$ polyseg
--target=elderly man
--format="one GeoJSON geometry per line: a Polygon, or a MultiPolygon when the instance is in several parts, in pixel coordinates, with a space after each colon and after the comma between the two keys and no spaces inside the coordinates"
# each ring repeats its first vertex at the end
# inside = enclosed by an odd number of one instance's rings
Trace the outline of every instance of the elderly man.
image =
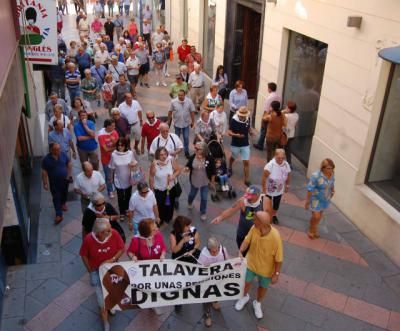
{"type": "Polygon", "coordinates": [[[121,116],[119,108],[112,108],[111,113],[112,119],[114,120],[115,124],[115,128],[118,133],[119,137],[124,139],[129,140],[130,134],[130,128],[127,119],[121,116]]]}
{"type": "Polygon", "coordinates": [[[78,29],[80,38],[81,37],[87,38],[89,35],[90,31],[90,27],[86,14],[82,14],[81,18],[78,23],[78,29]]]}
{"type": "Polygon", "coordinates": [[[108,67],[109,73],[111,73],[115,82],[118,83],[120,80],[121,75],[125,75],[127,71],[127,69],[124,63],[118,61],[118,56],[116,55],[112,55],[111,58],[111,62],[109,66],[108,67]]]}
{"type": "Polygon", "coordinates": [[[54,120],[53,124],[54,130],[50,131],[48,135],[48,141],[49,145],[53,143],[58,143],[61,147],[61,151],[68,156],[69,159],[71,159],[71,150],[72,152],[72,156],[75,160],[76,158],[76,154],[75,147],[72,140],[72,136],[70,132],[67,128],[64,127],[64,124],[62,120],[54,120]]]}
{"type": "Polygon", "coordinates": [[[159,127],[160,133],[151,143],[149,151],[150,155],[154,155],[156,150],[160,147],[164,147],[168,150],[169,155],[175,158],[182,152],[183,146],[182,142],[179,137],[175,134],[169,132],[169,127],[167,123],[161,123],[159,127]]]}
{"type": "Polygon", "coordinates": [[[197,110],[200,110],[200,106],[202,103],[204,99],[205,95],[205,78],[204,74],[201,70],[201,66],[200,65],[196,63],[194,66],[194,71],[191,72],[189,76],[189,84],[190,96],[197,110]]]}
{"type": "Polygon", "coordinates": [[[179,60],[179,64],[181,65],[185,64],[186,57],[190,54],[191,47],[188,44],[188,43],[187,39],[183,39],[181,44],[177,49],[178,56],[179,60]]]}
{"type": "Polygon", "coordinates": [[[147,121],[143,124],[142,128],[141,137],[142,137],[141,142],[141,153],[144,154],[144,148],[146,139],[147,141],[147,151],[149,152],[152,141],[158,136],[160,132],[159,127],[161,123],[161,121],[160,120],[156,118],[155,113],[152,111],[147,111],[146,114],[147,121]]]}
{"type": "Polygon", "coordinates": [[[133,92],[134,91],[138,81],[138,77],[140,65],[140,61],[136,56],[136,55],[135,51],[131,51],[129,57],[127,58],[126,63],[128,79],[132,87],[133,92]]]}
{"type": "Polygon", "coordinates": [[[239,249],[244,239],[253,225],[254,218],[255,212],[260,211],[267,211],[269,207],[269,201],[265,197],[261,195],[261,191],[260,188],[252,184],[247,190],[243,197],[242,197],[235,202],[232,207],[226,209],[217,217],[210,224],[218,224],[230,217],[238,211],[240,212],[239,220],[236,235],[236,241],[239,249]]]}
{"type": "Polygon", "coordinates": [[[58,98],[58,97],[57,93],[54,92],[50,94],[50,98],[45,107],[45,112],[47,120],[49,121],[50,119],[54,114],[54,107],[56,104],[60,104],[61,105],[63,110],[63,114],[67,116],[69,115],[69,109],[66,103],[63,99],[58,98]]]}
{"type": "Polygon", "coordinates": [[[125,93],[125,101],[119,105],[119,109],[122,117],[126,118],[129,124],[130,128],[130,132],[131,150],[135,150],[138,156],[139,154],[140,156],[139,145],[141,134],[141,128],[143,123],[142,116],[142,108],[138,101],[133,99],[133,95],[130,93],[125,93]]]}
{"type": "Polygon", "coordinates": [[[134,94],[134,91],[131,84],[128,83],[124,74],[119,75],[119,83],[117,84],[113,87],[112,104],[113,106],[116,105],[118,106],[125,101],[125,96],[127,93],[134,94]]]}
{"type": "Polygon", "coordinates": [[[258,286],[256,298],[253,302],[253,306],[255,317],[259,319],[263,318],[263,314],[261,306],[261,302],[266,296],[269,285],[277,283],[279,278],[283,257],[282,241],[278,230],[272,227],[270,223],[270,217],[267,212],[259,211],[255,213],[254,221],[254,225],[250,230],[239,250],[239,256],[248,249],[247,258],[247,265],[246,278],[243,298],[239,299],[235,305],[235,309],[238,311],[242,310],[250,298],[249,293],[254,278],[258,277],[258,286]]]}
{"type": "Polygon", "coordinates": [[[189,158],[189,127],[194,127],[195,119],[195,108],[193,103],[190,99],[186,97],[184,89],[178,92],[178,97],[172,100],[171,99],[170,107],[168,113],[168,124],[171,126],[172,119],[174,123],[175,132],[178,137],[183,136],[184,146],[184,152],[186,157],[189,158]]]}
{"type": "Polygon", "coordinates": [[[106,73],[107,75],[107,70],[105,66],[103,65],[102,64],[100,59],[96,58],[94,62],[95,64],[90,68],[91,74],[91,76],[95,78],[99,89],[103,86],[105,79],[106,73]]]}
{"type": "Polygon", "coordinates": [[[95,138],[95,125],[93,121],[87,119],[87,112],[82,110],[78,112],[79,121],[74,125],[74,131],[77,141],[77,145],[79,158],[82,166],[85,161],[90,161],[95,169],[98,170],[99,165],[99,161],[97,151],[98,144],[95,138]]]}
{"type": "Polygon", "coordinates": [[[123,23],[123,18],[121,18],[119,12],[118,14],[117,12],[116,17],[113,23],[114,23],[116,34],[117,39],[118,39],[122,36],[124,21],[123,23]]]}
{"type": "Polygon", "coordinates": [[[76,178],[74,186],[74,191],[81,196],[81,202],[82,214],[90,202],[90,198],[93,193],[100,192],[105,189],[105,181],[103,177],[99,171],[93,170],[93,165],[87,161],[83,163],[83,170],[76,178]]]}
{"type": "Polygon", "coordinates": [[[110,59],[110,55],[107,49],[107,46],[103,43],[101,43],[99,47],[99,50],[96,50],[95,53],[94,57],[95,63],[98,62],[106,68],[109,66],[110,59]]]}
{"type": "Polygon", "coordinates": [[[75,97],[80,96],[80,88],[81,76],[79,70],[76,69],[76,65],[74,63],[70,62],[67,67],[68,68],[65,73],[65,82],[70,96],[71,106],[73,103],[73,99],[74,101],[75,97]]]}
{"type": "Polygon", "coordinates": [[[186,94],[188,93],[189,89],[188,83],[183,81],[183,79],[180,73],[178,74],[176,74],[176,81],[170,85],[170,94],[169,94],[172,99],[176,98],[178,96],[178,92],[182,89],[185,93],[186,94]]]}
{"type": "MultiPolygon", "coordinates": [[[[110,16],[112,16],[111,14],[108,18],[107,16],[107,20],[104,24],[104,28],[106,35],[108,35],[111,41],[113,41],[113,37],[114,33],[115,25],[110,16]]],[[[114,6],[111,6],[111,11],[113,7],[114,6]]],[[[110,4],[109,6],[109,11],[110,9],[110,4]]],[[[112,3],[113,5],[113,0],[112,3]]]]}
{"type": "Polygon", "coordinates": [[[197,63],[198,64],[201,66],[203,65],[203,61],[202,57],[200,53],[196,52],[196,48],[195,46],[191,46],[190,49],[190,53],[186,56],[185,60],[185,64],[187,65],[189,73],[193,72],[195,64],[197,63]]]}
{"type": "Polygon", "coordinates": [[[90,69],[91,63],[91,57],[85,50],[82,46],[78,48],[78,52],[76,56],[76,59],[81,76],[82,78],[84,75],[85,68],[86,69],[90,69]]]}
{"type": "Polygon", "coordinates": [[[68,190],[68,186],[72,177],[71,178],[72,165],[67,155],[61,151],[61,146],[57,143],[52,143],[50,146],[50,153],[46,155],[42,161],[42,179],[44,190],[50,190],[52,197],[54,206],[56,213],[55,223],[58,224],[63,220],[63,211],[68,210],[66,205],[68,190]]]}
{"type": "Polygon", "coordinates": [[[100,277],[99,274],[99,267],[104,263],[110,263],[117,262],[123,253],[124,251],[124,243],[121,237],[117,231],[111,228],[109,220],[105,218],[98,218],[93,225],[93,231],[85,236],[80,251],[80,255],[85,266],[90,276],[91,285],[95,288],[96,297],[100,310],[101,317],[103,321],[105,331],[110,331],[110,325],[108,321],[108,313],[104,306],[104,302],[100,277]]]}

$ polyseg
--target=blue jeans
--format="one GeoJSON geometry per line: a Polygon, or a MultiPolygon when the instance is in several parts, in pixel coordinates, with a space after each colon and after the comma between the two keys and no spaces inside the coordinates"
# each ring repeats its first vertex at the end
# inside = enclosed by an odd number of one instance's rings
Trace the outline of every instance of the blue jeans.
{"type": "Polygon", "coordinates": [[[202,215],[206,214],[207,205],[208,193],[209,190],[208,185],[203,186],[199,188],[196,187],[191,184],[191,187],[190,192],[188,198],[188,204],[192,204],[200,188],[200,195],[201,199],[200,208],[200,214],[202,215]]]}
{"type": "Polygon", "coordinates": [[[114,188],[112,182],[112,178],[110,177],[111,173],[111,172],[110,168],[106,165],[103,164],[103,168],[105,177],[106,185],[108,194],[109,193],[114,191],[114,188]]]}
{"type": "Polygon", "coordinates": [[[259,149],[263,149],[264,148],[264,144],[266,135],[266,129],[263,125],[260,130],[260,135],[258,140],[257,145],[259,149]]]}
{"type": "Polygon", "coordinates": [[[126,16],[129,16],[130,9],[130,5],[124,5],[124,8],[126,16]]]}
{"type": "Polygon", "coordinates": [[[75,98],[75,97],[80,96],[80,87],[78,86],[76,87],[67,87],[68,89],[68,93],[69,91],[71,105],[72,105],[75,98]]]}
{"type": "Polygon", "coordinates": [[[184,150],[185,154],[189,153],[189,126],[187,127],[181,128],[174,126],[175,130],[175,134],[179,137],[180,137],[182,133],[184,145],[184,150]]]}
{"type": "Polygon", "coordinates": [[[95,291],[97,302],[100,308],[103,309],[104,307],[104,302],[102,290],[101,281],[98,270],[97,270],[90,272],[90,278],[91,286],[95,288],[95,291]]]}

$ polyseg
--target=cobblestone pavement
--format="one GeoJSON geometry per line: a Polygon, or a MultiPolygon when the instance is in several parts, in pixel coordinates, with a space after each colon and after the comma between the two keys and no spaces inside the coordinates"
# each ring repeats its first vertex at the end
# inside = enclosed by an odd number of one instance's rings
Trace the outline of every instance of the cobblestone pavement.
{"type": "MultiPolygon", "coordinates": [[[[255,319],[250,303],[242,312],[235,312],[232,301],[223,301],[221,313],[213,312],[213,325],[210,330],[268,330],[272,331],[327,330],[400,330],[400,270],[333,205],[329,208],[321,225],[321,240],[312,241],[308,239],[305,232],[310,214],[303,209],[306,183],[305,170],[295,162],[290,192],[285,195],[278,215],[280,220],[279,230],[284,241],[284,260],[280,281],[271,287],[263,304],[264,318],[260,320],[255,319]]],[[[58,226],[53,225],[54,213],[49,193],[42,191],[37,259],[37,264],[9,267],[6,284],[11,288],[6,292],[1,330],[13,331],[24,330],[36,331],[57,330],[102,330],[94,292],[89,283],[88,275],[78,254],[81,243],[81,208],[77,196],[71,192],[64,221],[58,226]]],[[[180,314],[168,309],[163,315],[155,315],[151,309],[119,312],[111,320],[111,330],[205,330],[202,318],[202,305],[184,305],[180,314]]],[[[183,174],[182,179],[183,193],[180,199],[180,213],[191,216],[204,244],[210,234],[216,235],[232,254],[236,254],[235,230],[238,219],[237,215],[219,225],[210,225],[209,221],[233,203],[227,197],[216,203],[209,201],[208,222],[200,222],[197,204],[191,212],[187,208],[188,179],[183,174]]],[[[166,114],[169,101],[167,88],[154,87],[154,81],[150,89],[138,88],[138,99],[145,111],[151,109],[161,115],[166,114]]],[[[253,183],[259,183],[261,170],[266,161],[264,153],[252,149],[251,166],[251,178],[253,183]]],[[[232,183],[240,197],[245,188],[241,180],[242,170],[240,163],[236,161],[232,183]]],[[[68,41],[76,35],[76,31],[67,28],[65,36],[68,41]]],[[[65,17],[67,27],[73,25],[75,14],[65,17]]],[[[75,161],[74,174],[80,173],[80,165],[75,161]]],[[[104,109],[97,124],[99,128],[106,113],[104,109]]],[[[140,158],[141,165],[147,165],[146,155],[140,158]]],[[[170,230],[170,226],[162,230],[166,238],[170,230]]],[[[176,73],[176,65],[171,65],[170,74],[176,73]]],[[[126,233],[130,233],[126,224],[122,223],[126,233]]]]}

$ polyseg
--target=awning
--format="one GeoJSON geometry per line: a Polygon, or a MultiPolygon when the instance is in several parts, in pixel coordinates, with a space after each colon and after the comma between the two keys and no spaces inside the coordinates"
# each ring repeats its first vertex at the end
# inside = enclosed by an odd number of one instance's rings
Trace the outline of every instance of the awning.
{"type": "Polygon", "coordinates": [[[394,46],[396,47],[385,48],[379,51],[378,55],[383,59],[390,62],[397,64],[400,64],[400,46],[394,46]]]}

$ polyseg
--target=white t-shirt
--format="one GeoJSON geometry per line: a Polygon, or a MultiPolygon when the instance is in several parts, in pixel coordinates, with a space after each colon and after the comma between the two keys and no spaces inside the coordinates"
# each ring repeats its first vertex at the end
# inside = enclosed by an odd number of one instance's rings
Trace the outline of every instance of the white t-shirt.
{"type": "Polygon", "coordinates": [[[139,71],[139,68],[140,64],[139,59],[135,57],[133,60],[130,56],[126,61],[126,63],[125,63],[127,68],[129,67],[133,67],[136,69],[127,69],[128,75],[138,75],[139,71]]]}
{"type": "Polygon", "coordinates": [[[134,215],[133,214],[133,219],[134,223],[138,223],[142,220],[148,218],[154,219],[155,217],[154,213],[153,208],[156,204],[156,200],[153,191],[149,190],[145,198],[141,196],[137,190],[132,195],[129,202],[129,211],[133,211],[134,215]]]}
{"type": "Polygon", "coordinates": [[[131,106],[127,105],[125,101],[119,105],[119,110],[121,114],[122,117],[126,118],[129,124],[133,124],[139,121],[138,112],[143,110],[142,109],[138,101],[134,100],[132,100],[132,102],[131,106]]]}
{"type": "Polygon", "coordinates": [[[132,161],[136,161],[134,157],[134,153],[129,150],[125,152],[113,151],[111,156],[111,160],[109,164],[109,168],[115,170],[114,175],[114,185],[119,189],[125,189],[131,186],[130,179],[131,175],[131,171],[129,165],[132,161]]]}
{"type": "Polygon", "coordinates": [[[295,135],[295,131],[299,116],[297,112],[293,112],[295,113],[289,113],[285,114],[287,120],[287,124],[285,130],[286,133],[288,138],[293,138],[295,135]]]}
{"type": "Polygon", "coordinates": [[[287,161],[283,161],[279,166],[274,157],[270,162],[268,162],[264,168],[264,170],[267,170],[270,174],[267,180],[267,195],[272,196],[278,196],[284,194],[285,184],[289,174],[291,171],[290,166],[287,161]]]}
{"type": "Polygon", "coordinates": [[[83,172],[78,175],[75,181],[74,188],[78,189],[84,193],[86,195],[90,195],[96,192],[98,192],[99,187],[105,184],[105,181],[103,177],[99,171],[93,170],[93,174],[89,179],[83,172]]]}
{"type": "Polygon", "coordinates": [[[170,132],[166,140],[161,135],[161,134],[154,139],[150,147],[149,153],[154,155],[157,148],[161,147],[165,147],[169,153],[183,148],[183,144],[179,137],[175,134],[170,132]]]}
{"type": "Polygon", "coordinates": [[[173,185],[172,182],[168,183],[168,175],[172,176],[174,172],[172,162],[173,164],[173,158],[169,156],[168,156],[167,160],[166,160],[164,165],[161,165],[161,161],[157,160],[153,161],[155,162],[154,188],[158,190],[163,191],[167,189],[168,184],[173,185]]]}
{"type": "MultiPolygon", "coordinates": [[[[68,128],[68,126],[70,123],[70,121],[68,117],[63,114],[61,114],[61,119],[60,119],[63,123],[63,128],[68,128]]],[[[52,116],[49,121],[48,123],[51,128],[54,129],[54,127],[53,123],[56,119],[56,117],[54,116],[52,116]]]]}

